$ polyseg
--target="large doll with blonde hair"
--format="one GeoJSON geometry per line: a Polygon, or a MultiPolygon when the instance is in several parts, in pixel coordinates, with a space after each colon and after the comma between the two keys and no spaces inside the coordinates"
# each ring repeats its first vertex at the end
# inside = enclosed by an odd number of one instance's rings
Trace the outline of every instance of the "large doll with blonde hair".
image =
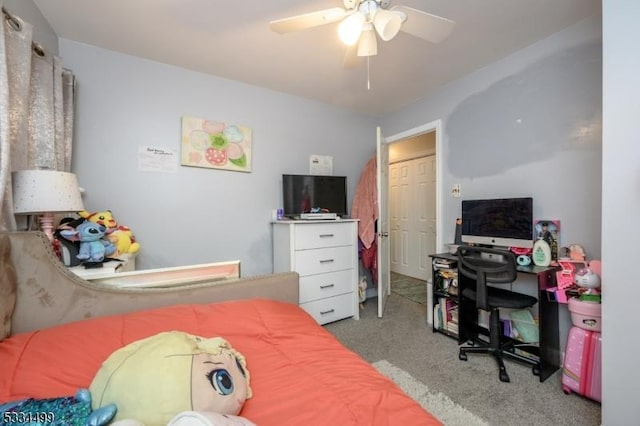
{"type": "Polygon", "coordinates": [[[225,424],[253,425],[246,419],[238,416],[246,399],[251,397],[250,379],[244,356],[237,351],[224,339],[219,337],[205,338],[178,331],[161,333],[132,343],[114,352],[103,364],[90,386],[94,409],[111,404],[117,405],[116,425],[121,419],[123,424],[165,425],[170,424],[177,425],[198,418],[202,424],[220,425],[225,424]]]}

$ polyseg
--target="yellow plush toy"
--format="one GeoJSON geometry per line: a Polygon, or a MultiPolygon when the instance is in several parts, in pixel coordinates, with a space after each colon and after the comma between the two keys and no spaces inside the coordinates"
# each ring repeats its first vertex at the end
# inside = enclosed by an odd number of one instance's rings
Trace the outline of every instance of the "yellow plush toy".
{"type": "Polygon", "coordinates": [[[246,400],[252,396],[245,358],[221,337],[205,338],[178,331],[161,333],[132,343],[114,352],[102,365],[90,386],[94,409],[110,404],[115,404],[117,408],[116,420],[135,421],[149,426],[156,425],[178,424],[186,418],[210,419],[208,424],[218,425],[232,419],[239,422],[234,424],[254,425],[250,421],[238,416],[246,400]]]}
{"type": "Polygon", "coordinates": [[[136,242],[131,229],[123,225],[118,225],[117,221],[110,210],[102,211],[91,213],[85,210],[78,212],[80,217],[84,218],[89,221],[105,226],[107,228],[106,237],[110,242],[116,246],[116,251],[108,257],[116,257],[125,253],[137,253],[140,248],[140,244],[136,242]]]}

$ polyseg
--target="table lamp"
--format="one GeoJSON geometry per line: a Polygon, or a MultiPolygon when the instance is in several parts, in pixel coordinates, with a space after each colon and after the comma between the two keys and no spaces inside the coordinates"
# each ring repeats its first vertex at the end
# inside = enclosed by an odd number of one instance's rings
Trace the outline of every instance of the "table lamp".
{"type": "Polygon", "coordinates": [[[51,170],[23,170],[12,173],[14,211],[15,215],[39,215],[41,229],[51,241],[53,238],[53,219],[54,213],[73,212],[84,210],[80,189],[75,174],[51,170]]]}

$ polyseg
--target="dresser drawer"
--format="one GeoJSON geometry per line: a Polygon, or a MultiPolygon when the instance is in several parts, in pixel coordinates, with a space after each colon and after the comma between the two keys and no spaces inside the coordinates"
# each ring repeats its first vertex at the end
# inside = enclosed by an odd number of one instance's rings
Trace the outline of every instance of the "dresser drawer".
{"type": "Polygon", "coordinates": [[[335,247],[311,250],[303,250],[295,252],[295,270],[302,276],[324,273],[354,268],[354,250],[353,246],[345,246],[343,247],[335,247]]]}
{"type": "Polygon", "coordinates": [[[300,307],[310,314],[319,324],[324,324],[342,319],[348,317],[354,316],[355,305],[356,306],[354,293],[350,293],[300,304],[300,307]]]}
{"type": "Polygon", "coordinates": [[[319,323],[323,324],[349,317],[359,320],[358,295],[358,285],[357,220],[345,219],[333,221],[306,221],[302,220],[278,221],[273,223],[273,272],[288,271],[297,271],[300,277],[299,286],[299,302],[319,323]]]}
{"type": "Polygon", "coordinates": [[[327,247],[344,246],[348,245],[351,246],[355,244],[355,236],[351,233],[351,223],[319,223],[317,224],[311,224],[300,226],[296,226],[295,231],[295,250],[301,250],[327,247]]]}
{"type": "Polygon", "coordinates": [[[327,273],[300,277],[299,284],[299,302],[303,303],[327,297],[331,297],[346,293],[350,293],[354,291],[354,285],[352,275],[354,271],[350,269],[341,271],[327,273]]]}

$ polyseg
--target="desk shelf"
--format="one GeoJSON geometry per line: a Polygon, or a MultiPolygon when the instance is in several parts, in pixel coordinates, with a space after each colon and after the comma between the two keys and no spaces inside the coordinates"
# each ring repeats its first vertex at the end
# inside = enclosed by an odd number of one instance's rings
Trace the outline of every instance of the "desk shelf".
{"type": "Polygon", "coordinates": [[[432,292],[432,298],[433,302],[431,308],[433,312],[433,319],[432,328],[433,332],[438,332],[455,339],[458,339],[459,326],[458,325],[458,300],[457,291],[453,292],[452,289],[457,289],[457,263],[454,258],[448,257],[441,257],[437,255],[433,255],[432,268],[433,283],[432,292]]]}
{"type": "MultiPolygon", "coordinates": [[[[544,381],[560,368],[559,323],[558,304],[549,298],[547,290],[555,286],[555,267],[525,266],[517,266],[519,274],[535,275],[537,279],[538,289],[539,342],[537,346],[533,345],[517,348],[525,352],[524,356],[533,356],[538,358],[540,362],[540,382],[544,381]]],[[[458,332],[454,333],[441,327],[437,324],[434,309],[433,332],[438,332],[453,338],[457,338],[459,344],[463,344],[479,335],[488,334],[487,329],[482,329],[477,324],[477,310],[470,300],[446,293],[437,284],[438,275],[444,267],[438,266],[449,262],[451,268],[457,270],[457,257],[449,253],[442,253],[438,254],[431,254],[433,271],[433,303],[432,310],[442,300],[454,300],[458,307],[458,332]]],[[[458,282],[458,294],[468,284],[468,280],[461,276],[458,282]]],[[[516,344],[525,345],[521,341],[513,340],[516,344]]]]}

